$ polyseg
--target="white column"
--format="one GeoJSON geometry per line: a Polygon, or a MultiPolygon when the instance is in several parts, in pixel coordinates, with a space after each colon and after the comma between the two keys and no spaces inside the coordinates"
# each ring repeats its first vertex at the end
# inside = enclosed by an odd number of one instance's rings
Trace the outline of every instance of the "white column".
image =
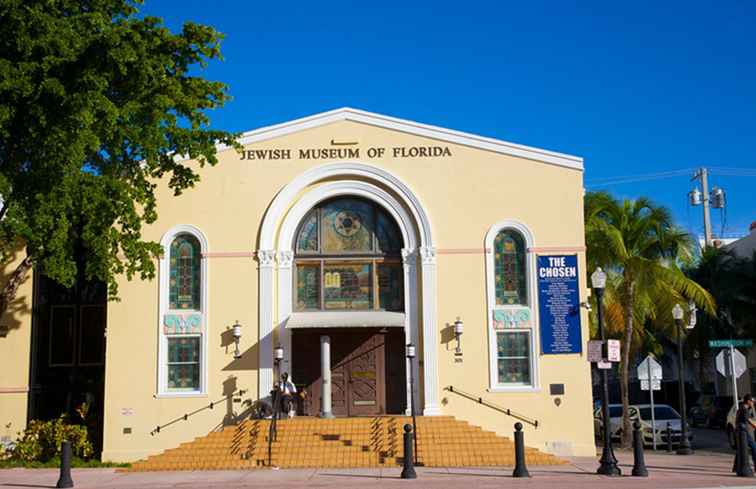
{"type": "MultiPolygon", "coordinates": [[[[417,268],[416,264],[417,258],[417,254],[415,250],[406,248],[402,249],[404,280],[405,327],[404,325],[405,339],[405,344],[410,342],[417,346],[418,344],[418,311],[417,268]]],[[[413,397],[411,392],[410,369],[414,368],[411,361],[406,358],[406,353],[403,349],[403,354],[405,354],[406,390],[407,407],[405,414],[411,415],[411,407],[414,402],[415,407],[419,406],[419,391],[416,389],[413,397]]],[[[415,377],[417,380],[417,371],[415,371],[415,377]]]]}
{"type": "Polygon", "coordinates": [[[277,272],[278,282],[278,331],[277,329],[278,339],[284,350],[284,356],[281,366],[281,372],[288,372],[292,382],[294,382],[292,375],[291,362],[291,335],[286,325],[287,320],[292,312],[292,266],[294,253],[291,251],[278,251],[276,256],[278,268],[277,272]]]}
{"type": "Polygon", "coordinates": [[[424,405],[423,414],[428,416],[441,414],[439,399],[438,361],[438,351],[439,343],[437,323],[437,309],[436,298],[437,294],[436,275],[436,260],[435,249],[430,247],[421,247],[420,252],[422,263],[422,289],[423,319],[423,364],[424,405]]]}
{"type": "Polygon", "coordinates": [[[322,385],[321,408],[320,417],[325,418],[333,418],[332,409],[332,391],[331,368],[330,340],[329,336],[324,335],[320,337],[321,355],[321,369],[322,385]]]}
{"type": "Polygon", "coordinates": [[[260,399],[268,397],[273,385],[273,287],[275,252],[271,250],[258,250],[257,255],[259,266],[259,364],[258,370],[259,374],[258,395],[260,399]]]}

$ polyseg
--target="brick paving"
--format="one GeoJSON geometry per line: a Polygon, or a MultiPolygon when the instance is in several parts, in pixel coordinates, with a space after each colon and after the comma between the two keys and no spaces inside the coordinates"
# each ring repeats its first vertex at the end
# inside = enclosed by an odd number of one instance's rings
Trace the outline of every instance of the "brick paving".
{"type": "MultiPolygon", "coordinates": [[[[511,468],[417,468],[418,480],[399,480],[400,468],[359,469],[307,469],[230,471],[120,472],[110,469],[73,469],[73,480],[77,488],[161,489],[166,488],[188,489],[193,488],[314,488],[328,487],[351,488],[410,486],[420,488],[490,488],[511,487],[560,489],[625,488],[662,488],[667,489],[737,487],[756,487],[756,479],[737,478],[731,473],[732,455],[710,452],[698,452],[690,457],[646,452],[646,459],[650,476],[646,478],[631,477],[632,453],[620,452],[618,456],[624,476],[620,478],[611,478],[595,475],[597,458],[572,458],[569,465],[542,467],[529,467],[532,479],[511,479],[511,468]]],[[[51,469],[0,469],[0,487],[27,488],[55,487],[59,471],[51,469]]]]}

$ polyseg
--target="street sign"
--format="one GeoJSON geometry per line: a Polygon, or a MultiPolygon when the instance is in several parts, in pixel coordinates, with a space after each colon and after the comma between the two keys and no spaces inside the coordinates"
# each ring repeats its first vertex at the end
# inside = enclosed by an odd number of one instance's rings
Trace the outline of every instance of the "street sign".
{"type": "Polygon", "coordinates": [[[717,371],[722,375],[726,377],[731,375],[731,371],[735,373],[735,378],[739,378],[747,369],[747,364],[745,356],[736,349],[729,350],[722,350],[716,357],[716,363],[717,371]],[[732,359],[729,358],[730,352],[732,352],[732,359]]]}
{"type": "Polygon", "coordinates": [[[609,339],[611,340],[607,340],[607,359],[611,362],[620,362],[621,354],[620,340],[615,340],[609,339]]]}
{"type": "Polygon", "coordinates": [[[657,380],[661,380],[663,378],[662,371],[662,367],[654,358],[649,355],[638,365],[637,370],[637,374],[639,379],[644,380],[648,380],[649,378],[657,380]]]}
{"type": "Polygon", "coordinates": [[[611,369],[612,367],[612,363],[608,361],[602,361],[604,360],[597,362],[597,367],[600,369],[611,369]]]}
{"type": "MultiPolygon", "coordinates": [[[[656,379],[656,378],[652,380],[651,385],[654,391],[660,391],[661,389],[661,379],[656,379]]],[[[649,391],[649,380],[647,379],[641,379],[641,390],[645,391],[649,391]]]]}
{"type": "Polygon", "coordinates": [[[736,347],[751,348],[753,345],[753,340],[749,339],[733,339],[729,340],[709,340],[709,347],[713,348],[722,347],[736,347]]]}
{"type": "Polygon", "coordinates": [[[602,341],[598,340],[589,340],[587,347],[587,358],[589,362],[598,362],[602,361],[602,341]]]}

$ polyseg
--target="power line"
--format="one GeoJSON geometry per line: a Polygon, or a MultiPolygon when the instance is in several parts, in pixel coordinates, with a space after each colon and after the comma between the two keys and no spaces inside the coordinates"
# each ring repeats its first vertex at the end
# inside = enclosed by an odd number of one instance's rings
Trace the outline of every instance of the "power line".
{"type": "Polygon", "coordinates": [[[605,186],[622,183],[629,183],[675,177],[689,174],[696,169],[690,168],[691,169],[686,169],[663,172],[615,177],[611,177],[596,179],[592,179],[586,182],[586,186],[596,187],[605,186]]]}

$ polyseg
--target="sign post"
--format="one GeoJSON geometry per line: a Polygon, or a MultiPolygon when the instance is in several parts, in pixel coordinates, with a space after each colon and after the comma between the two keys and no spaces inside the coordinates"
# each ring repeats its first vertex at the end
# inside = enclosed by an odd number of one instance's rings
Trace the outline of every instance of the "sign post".
{"type": "Polygon", "coordinates": [[[718,372],[726,377],[730,376],[732,384],[732,393],[734,406],[738,405],[738,397],[737,379],[747,370],[747,364],[745,356],[738,350],[734,346],[743,346],[748,347],[752,346],[752,340],[713,340],[709,342],[709,347],[726,347],[727,349],[722,350],[716,357],[715,361],[718,372]]]}
{"type": "Polygon", "coordinates": [[[646,359],[639,364],[637,370],[639,379],[641,380],[641,388],[645,391],[644,379],[648,384],[648,388],[650,395],[651,416],[652,420],[653,446],[653,451],[657,450],[655,415],[654,390],[660,390],[661,386],[660,383],[662,379],[662,367],[650,354],[646,359]],[[659,384],[656,383],[658,379],[659,384]]]}

